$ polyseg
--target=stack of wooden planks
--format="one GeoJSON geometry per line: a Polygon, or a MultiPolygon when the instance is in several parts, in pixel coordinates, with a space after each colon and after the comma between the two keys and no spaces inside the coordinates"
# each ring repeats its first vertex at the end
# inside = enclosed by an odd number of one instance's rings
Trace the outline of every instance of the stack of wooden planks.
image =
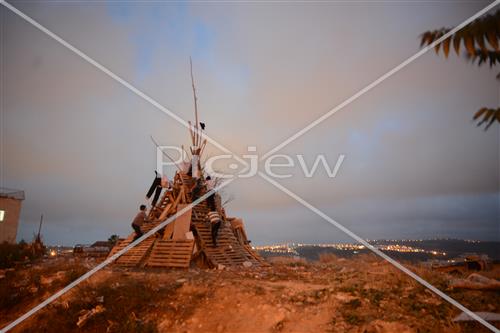
{"type": "Polygon", "coordinates": [[[192,225],[198,237],[200,244],[201,250],[205,255],[212,267],[216,267],[220,264],[230,267],[235,267],[242,266],[244,262],[249,262],[254,266],[260,267],[267,265],[262,258],[256,254],[250,246],[241,244],[235,236],[231,227],[230,223],[224,222],[220,226],[217,239],[217,246],[213,246],[210,223],[208,223],[206,216],[208,212],[208,208],[203,202],[193,208],[192,225]]]}
{"type": "Polygon", "coordinates": [[[124,248],[131,243],[135,235],[135,233],[132,233],[128,238],[120,241],[113,247],[108,256],[109,257],[113,256],[116,253],[124,248]]]}
{"type": "Polygon", "coordinates": [[[256,266],[261,266],[261,261],[249,253],[248,249],[244,247],[238,242],[228,224],[224,223],[220,227],[217,240],[217,246],[213,245],[209,223],[198,223],[194,225],[196,232],[202,244],[203,244],[201,249],[211,263],[211,267],[216,267],[220,264],[233,267],[238,266],[242,266],[244,262],[249,262],[256,266]]]}
{"type": "Polygon", "coordinates": [[[155,236],[153,236],[146,239],[125,253],[116,260],[117,265],[130,267],[135,266],[139,266],[142,264],[143,260],[147,255],[155,240],[155,236]]]}
{"type": "Polygon", "coordinates": [[[175,239],[166,240],[158,239],[155,243],[148,259],[147,258],[146,266],[153,267],[163,267],[167,268],[171,267],[186,268],[190,267],[191,258],[194,244],[194,240],[173,240],[175,239]]]}
{"type": "MultiPolygon", "coordinates": [[[[117,265],[129,267],[145,267],[188,268],[193,260],[201,266],[215,268],[221,265],[228,267],[258,267],[267,266],[266,262],[249,246],[245,236],[237,237],[237,230],[229,223],[235,219],[227,218],[221,204],[220,194],[215,195],[216,208],[221,218],[221,225],[218,232],[216,247],[212,242],[211,225],[208,217],[209,209],[207,201],[203,201],[185,212],[167,225],[162,231],[151,236],[124,254],[115,261],[117,265]]],[[[207,188],[206,184],[200,183],[189,175],[180,172],[175,175],[172,186],[167,189],[159,203],[150,211],[149,218],[150,222],[144,224],[141,228],[144,234],[169,217],[183,209],[191,202],[193,195],[191,191],[195,183],[197,183],[196,198],[206,192],[207,188]]],[[[133,241],[135,233],[132,233],[128,238],[120,242],[112,249],[110,256],[123,249],[133,241]]],[[[243,228],[242,220],[237,228],[243,228]]]]}

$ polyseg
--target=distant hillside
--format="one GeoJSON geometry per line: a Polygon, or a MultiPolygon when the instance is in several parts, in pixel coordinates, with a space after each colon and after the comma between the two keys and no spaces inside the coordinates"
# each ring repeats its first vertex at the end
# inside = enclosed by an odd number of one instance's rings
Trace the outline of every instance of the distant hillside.
{"type": "MultiPolygon", "coordinates": [[[[468,253],[487,254],[493,261],[500,261],[500,242],[487,242],[447,239],[439,240],[383,240],[371,241],[370,243],[379,247],[385,252],[395,259],[414,262],[425,261],[431,259],[439,259],[443,260],[452,259],[463,254],[468,253]]],[[[278,255],[299,256],[311,261],[318,260],[321,254],[334,254],[338,256],[348,258],[360,254],[372,252],[365,248],[357,248],[353,249],[347,246],[343,247],[335,244],[328,246],[325,244],[319,245],[310,244],[306,245],[290,245],[289,251],[284,253],[282,250],[278,252],[271,249],[259,249],[259,253],[265,257],[278,255]]]]}

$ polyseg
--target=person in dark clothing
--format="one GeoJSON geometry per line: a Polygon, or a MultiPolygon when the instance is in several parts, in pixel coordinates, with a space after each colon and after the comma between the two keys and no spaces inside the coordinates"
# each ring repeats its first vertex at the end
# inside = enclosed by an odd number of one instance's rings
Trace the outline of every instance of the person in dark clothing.
{"type": "Polygon", "coordinates": [[[212,211],[208,213],[208,217],[211,227],[211,231],[212,241],[215,247],[217,246],[217,238],[220,226],[221,226],[222,222],[220,216],[217,212],[213,211],[212,211]]]}
{"type": "Polygon", "coordinates": [[[152,201],[151,204],[152,207],[156,206],[156,204],[160,196],[162,191],[162,187],[161,184],[156,187],[156,188],[154,196],[152,201]]]}
{"type": "Polygon", "coordinates": [[[162,190],[162,179],[156,170],[155,171],[155,178],[148,191],[146,195],[146,199],[150,199],[153,195],[153,201],[152,199],[151,206],[153,207],[155,206],[161,194],[162,190]],[[153,192],[154,193],[154,197],[153,194],[153,192]]]}
{"type": "Polygon", "coordinates": [[[215,248],[216,246],[217,248],[217,238],[219,229],[221,225],[221,221],[220,220],[216,223],[211,225],[211,232],[212,240],[215,248]]]}
{"type": "Polygon", "coordinates": [[[146,195],[147,200],[148,199],[152,196],[155,191],[160,185],[161,188],[161,178],[157,171],[155,169],[155,178],[148,191],[146,195]]]}
{"type": "Polygon", "coordinates": [[[146,220],[146,206],[141,204],[139,213],[136,215],[131,225],[135,232],[135,234],[134,241],[142,236],[143,234],[141,227],[144,223],[146,220]]]}
{"type": "MultiPolygon", "coordinates": [[[[215,193],[214,191],[207,199],[207,203],[210,211],[216,211],[215,193]]],[[[208,176],[206,178],[206,184],[207,190],[208,192],[214,189],[215,185],[215,182],[210,178],[212,177],[208,176]]]]}
{"type": "Polygon", "coordinates": [[[196,180],[191,191],[191,200],[194,201],[199,197],[202,189],[202,182],[201,178],[200,178],[196,180]]]}

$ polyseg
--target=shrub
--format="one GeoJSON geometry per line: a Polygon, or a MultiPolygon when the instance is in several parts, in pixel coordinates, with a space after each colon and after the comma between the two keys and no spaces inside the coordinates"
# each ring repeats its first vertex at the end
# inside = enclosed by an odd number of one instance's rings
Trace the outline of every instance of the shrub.
{"type": "Polygon", "coordinates": [[[15,244],[4,242],[0,244],[0,269],[9,268],[13,267],[16,262],[26,261],[27,260],[31,261],[41,256],[40,254],[36,254],[32,251],[31,246],[23,242],[15,244]]]}

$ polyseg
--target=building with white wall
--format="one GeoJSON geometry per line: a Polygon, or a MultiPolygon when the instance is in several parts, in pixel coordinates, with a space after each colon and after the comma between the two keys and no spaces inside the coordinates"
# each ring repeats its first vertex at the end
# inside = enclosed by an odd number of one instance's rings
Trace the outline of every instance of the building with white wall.
{"type": "Polygon", "coordinates": [[[21,204],[25,197],[24,192],[25,191],[5,188],[0,188],[0,243],[4,242],[15,243],[16,241],[18,227],[21,208],[21,204]]]}

